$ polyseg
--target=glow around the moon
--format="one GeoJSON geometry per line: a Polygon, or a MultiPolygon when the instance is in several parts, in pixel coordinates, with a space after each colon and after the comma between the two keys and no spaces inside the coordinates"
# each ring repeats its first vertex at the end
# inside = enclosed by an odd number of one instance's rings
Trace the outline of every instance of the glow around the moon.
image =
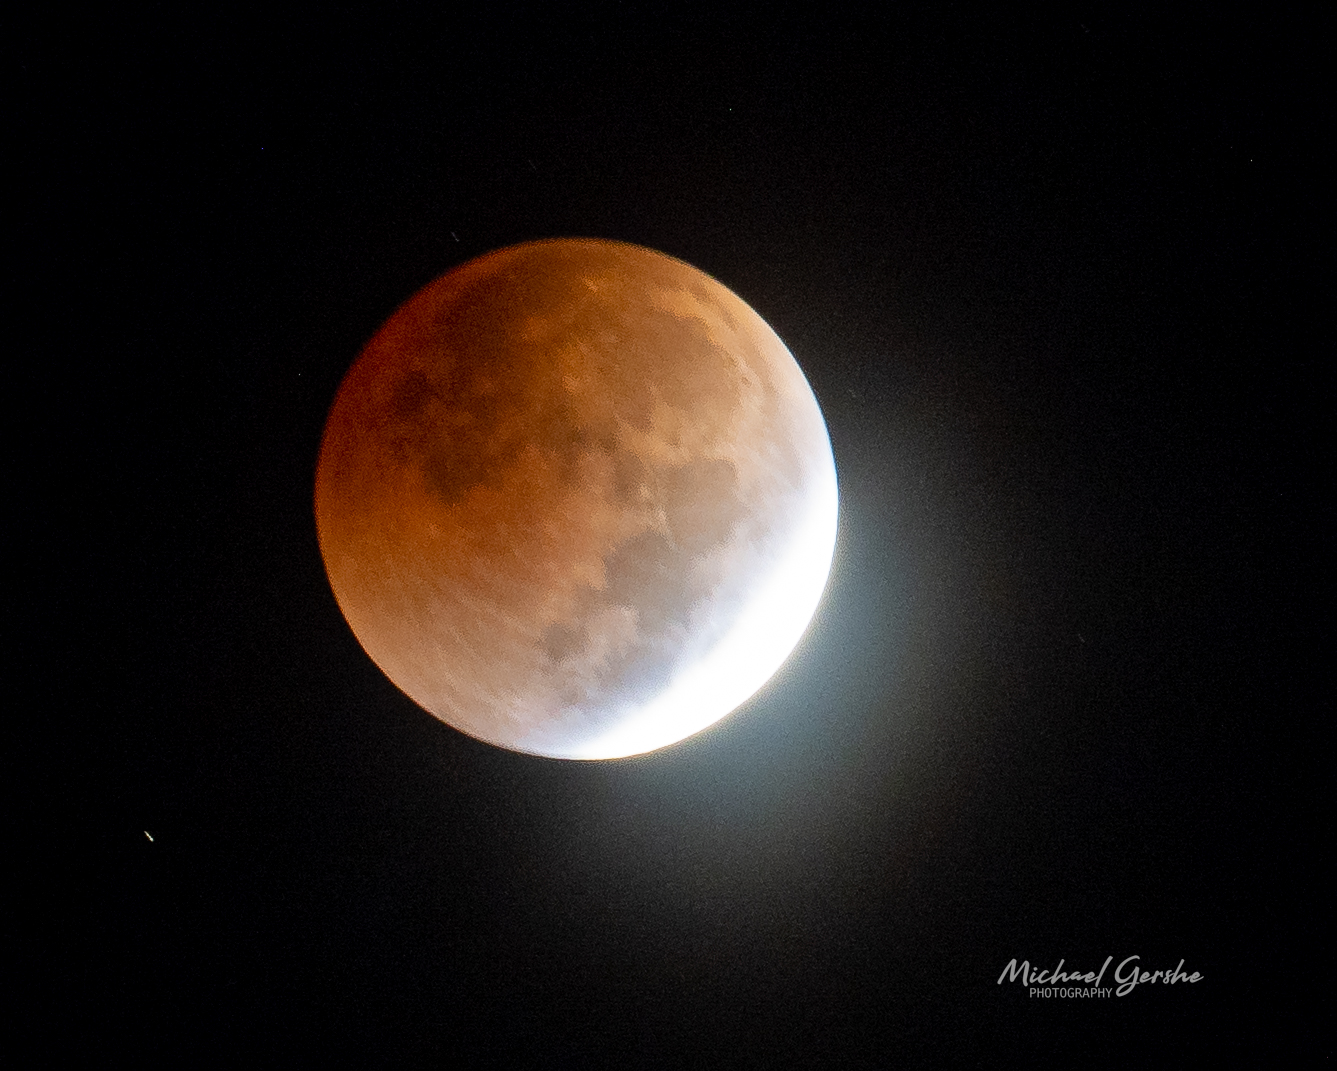
{"type": "Polygon", "coordinates": [[[321,548],[337,602],[365,650],[397,686],[431,713],[468,734],[507,748],[553,757],[595,759],[639,754],[676,742],[719,720],[754,694],[784,662],[811,621],[829,574],[836,534],[837,486],[829,439],[812,390],[783,343],[750,307],[714,279],[671,257],[621,243],[564,239],[512,247],[472,261],[425,288],[388,320],[349,372],[330,411],[317,469],[315,509],[321,548]]]}

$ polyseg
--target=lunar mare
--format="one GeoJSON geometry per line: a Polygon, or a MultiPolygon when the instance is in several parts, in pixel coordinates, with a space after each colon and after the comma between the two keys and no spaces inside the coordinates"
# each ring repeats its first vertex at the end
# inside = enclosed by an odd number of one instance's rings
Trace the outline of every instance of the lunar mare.
{"type": "Polygon", "coordinates": [[[756,692],[786,659],[811,620],[827,580],[836,536],[837,482],[829,439],[816,399],[793,357],[763,319],[721,283],[679,260],[634,245],[594,240],[552,240],[506,248],[469,262],[430,284],[399,309],[366,346],[339,389],[327,421],[316,472],[315,514],[320,546],[336,601],[365,651],[397,686],[427,711],[471,736],[506,748],[553,757],[591,759],[637,754],[677,742],[722,718],[756,692]]]}

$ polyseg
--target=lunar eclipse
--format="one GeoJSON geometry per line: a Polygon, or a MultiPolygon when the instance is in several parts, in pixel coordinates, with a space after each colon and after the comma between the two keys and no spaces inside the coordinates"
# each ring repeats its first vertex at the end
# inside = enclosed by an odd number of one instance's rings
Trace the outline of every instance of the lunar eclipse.
{"type": "Polygon", "coordinates": [[[524,753],[597,760],[642,753],[677,742],[719,720],[754,694],[785,660],[809,624],[828,578],[836,535],[837,483],[828,433],[812,389],[788,349],[756,312],[721,283],[681,261],[641,247],[601,240],[550,240],[500,249],[449,272],[412,297],[372,338],[345,378],[329,413],[316,470],[314,512],[326,571],[340,608],[366,653],[404,693],[442,721],[480,740],[524,753]]]}

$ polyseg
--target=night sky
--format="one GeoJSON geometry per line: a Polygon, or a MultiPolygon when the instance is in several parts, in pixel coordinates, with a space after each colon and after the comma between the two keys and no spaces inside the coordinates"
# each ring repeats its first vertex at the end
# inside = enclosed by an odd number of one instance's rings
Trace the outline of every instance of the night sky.
{"type": "Polygon", "coordinates": [[[1072,7],[1060,18],[895,13],[867,20],[638,7],[490,5],[488,17],[411,16],[384,6],[325,19],[147,9],[11,28],[12,295],[21,344],[9,353],[14,596],[9,748],[20,909],[10,916],[15,1022],[54,1055],[172,1065],[767,1067],[999,1066],[1022,1058],[1174,1066],[1296,1042],[1332,1056],[1309,1008],[1324,982],[1320,742],[1327,609],[1319,555],[1331,508],[1316,470],[1331,336],[1313,325],[1330,259],[1314,26],[1201,12],[1133,19],[1072,7]],[[310,496],[321,428],[339,382],[369,336],[414,291],[466,259],[514,242],[563,235],[629,240],[679,257],[723,281],[770,322],[806,372],[828,422],[840,481],[840,537],[826,597],[794,657],[752,701],[708,732],[653,755],[603,764],[549,761],[487,747],[437,722],[395,689],[361,650],[334,603],[317,546],[310,496]],[[1145,968],[1199,970],[1204,980],[1103,999],[1042,999],[997,978],[1010,959],[1083,972],[1137,954],[1145,968]]]}

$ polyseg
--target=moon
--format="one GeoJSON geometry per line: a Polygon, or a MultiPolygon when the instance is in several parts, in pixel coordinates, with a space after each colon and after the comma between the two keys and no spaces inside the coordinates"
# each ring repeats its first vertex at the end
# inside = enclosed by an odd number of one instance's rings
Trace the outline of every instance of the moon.
{"type": "Polygon", "coordinates": [[[811,622],[830,573],[837,528],[837,479],[830,441],[815,395],[791,353],[758,314],[720,282],[682,261],[642,247],[604,240],[562,239],[526,243],[486,254],[443,275],[406,302],[372,338],[345,377],[329,411],[317,464],[313,505],[319,544],[336,602],[364,650],[397,687],[432,715],[472,737],[515,751],[566,759],[606,759],[645,753],[680,741],[716,722],[750,698],[784,662],[811,622]]]}

